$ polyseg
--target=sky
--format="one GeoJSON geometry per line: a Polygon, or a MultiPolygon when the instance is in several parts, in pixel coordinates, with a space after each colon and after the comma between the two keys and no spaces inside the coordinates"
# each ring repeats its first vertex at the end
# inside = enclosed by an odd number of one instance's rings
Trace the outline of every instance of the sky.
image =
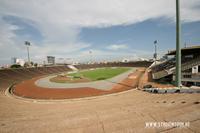
{"type": "MultiPolygon", "coordinates": [[[[151,1],[147,0],[47,0],[0,0],[0,64],[10,64],[12,56],[13,57],[21,58],[27,60],[27,51],[23,41],[28,41],[31,43],[30,50],[30,56],[32,61],[42,63],[48,55],[58,58],[71,58],[75,61],[85,61],[92,60],[96,61],[111,60],[119,60],[125,58],[137,59],[138,58],[152,58],[154,50],[154,40],[158,40],[158,54],[161,56],[169,50],[174,49],[176,44],[175,27],[175,0],[155,0],[151,1]]],[[[182,39],[182,47],[186,44],[187,46],[200,45],[200,0],[180,0],[181,4],[181,19],[182,29],[181,33],[182,39]]]]}

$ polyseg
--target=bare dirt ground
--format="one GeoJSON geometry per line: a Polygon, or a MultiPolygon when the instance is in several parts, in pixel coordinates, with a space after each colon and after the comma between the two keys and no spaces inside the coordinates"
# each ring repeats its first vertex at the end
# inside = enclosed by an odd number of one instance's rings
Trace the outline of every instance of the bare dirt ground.
{"type": "Polygon", "coordinates": [[[125,79],[119,83],[116,83],[116,84],[112,89],[108,91],[100,90],[93,88],[74,88],[70,89],[70,88],[65,89],[55,88],[54,89],[50,88],[46,88],[40,87],[35,85],[35,81],[42,77],[40,77],[25,81],[15,86],[13,92],[14,94],[22,97],[40,99],[61,99],[77,98],[93,96],[108,94],[119,92],[135,88],[137,87],[139,80],[142,74],[144,73],[145,69],[146,68],[141,68],[139,69],[128,76],[129,77],[125,79]]]}
{"type": "Polygon", "coordinates": [[[50,103],[40,102],[27,102],[0,94],[0,133],[53,133],[57,132],[62,133],[133,133],[155,133],[153,132],[172,133],[176,132],[185,133],[196,133],[200,131],[200,94],[152,94],[137,90],[132,90],[116,95],[103,96],[88,100],[71,101],[50,103]],[[190,123],[189,127],[182,128],[174,127],[162,128],[145,128],[145,122],[188,122],[190,123]]]}

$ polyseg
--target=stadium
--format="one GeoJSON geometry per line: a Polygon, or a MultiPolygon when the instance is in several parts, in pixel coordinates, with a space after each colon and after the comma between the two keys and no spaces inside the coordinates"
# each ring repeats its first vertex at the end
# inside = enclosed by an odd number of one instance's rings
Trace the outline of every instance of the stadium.
{"type": "Polygon", "coordinates": [[[183,23],[184,28],[183,40],[190,40],[193,44],[185,44],[184,48],[181,45],[181,32],[179,0],[176,0],[176,25],[171,19],[175,17],[172,9],[166,6],[173,7],[175,3],[160,1],[151,5],[151,3],[145,4],[146,1],[136,2],[136,0],[126,2],[112,1],[108,4],[107,1],[72,2],[60,1],[55,3],[51,1],[47,2],[36,1],[30,1],[30,3],[26,1],[18,2],[14,2],[4,1],[0,2],[0,8],[2,12],[0,15],[0,22],[2,26],[0,29],[0,63],[3,64],[0,69],[0,132],[5,133],[36,133],[34,132],[49,133],[111,133],[171,133],[175,132],[186,133],[195,133],[200,131],[200,57],[199,34],[200,30],[197,28],[199,24],[197,9],[198,0],[194,0],[193,2],[183,1],[184,8],[183,23]],[[161,40],[155,40],[156,37],[161,40]],[[23,42],[23,46],[19,45],[23,42]]]}
{"type": "Polygon", "coordinates": [[[6,82],[4,82],[6,89],[10,84],[8,83],[13,83],[14,80],[16,83],[12,85],[11,89],[9,91],[16,95],[24,97],[42,99],[80,98],[80,97],[93,96],[111,93],[118,92],[132,88],[138,86],[139,79],[145,71],[145,67],[147,67],[152,62],[134,62],[132,63],[113,63],[103,64],[81,65],[74,66],[72,65],[59,66],[49,67],[41,67],[34,69],[14,69],[1,71],[1,75],[2,79],[6,79],[5,75],[6,76],[13,76],[7,78],[6,82]],[[30,78],[30,80],[26,79],[30,78]]]}
{"type": "MultiPolygon", "coordinates": [[[[70,65],[58,66],[16,69],[5,69],[0,71],[1,81],[1,105],[2,111],[10,115],[8,117],[5,113],[1,118],[5,119],[1,122],[1,130],[6,132],[25,131],[35,132],[38,125],[44,125],[37,131],[54,132],[58,128],[64,131],[81,132],[96,132],[97,128],[99,133],[104,130],[117,132],[116,131],[120,130],[123,132],[142,131],[161,132],[167,130],[165,129],[143,128],[145,122],[168,121],[181,120],[186,119],[185,123],[192,125],[192,130],[198,131],[198,120],[199,96],[198,89],[187,92],[189,89],[183,89],[179,92],[170,92],[171,88],[175,88],[175,90],[180,90],[171,84],[163,84],[152,80],[152,70],[154,72],[156,66],[158,67],[166,62],[158,64],[152,68],[152,62],[142,61],[137,62],[123,63],[82,64],[80,65],[70,65]],[[164,94],[156,94],[159,92],[145,90],[150,84],[152,89],[158,88],[161,90],[165,90],[164,94]],[[13,125],[12,120],[21,118],[15,114],[24,115],[23,120],[19,121],[13,125]],[[66,118],[70,123],[62,125],[66,118]],[[49,113],[55,115],[51,118],[49,113]],[[24,126],[32,127],[27,129],[24,126]],[[167,109],[169,110],[166,112],[162,112],[167,109]],[[184,90],[188,90],[186,92],[182,92],[184,90]],[[6,119],[11,120],[6,122],[6,119]],[[134,122],[136,126],[132,125],[134,122]]],[[[171,132],[188,131],[191,129],[185,129],[173,128],[171,132]]]]}

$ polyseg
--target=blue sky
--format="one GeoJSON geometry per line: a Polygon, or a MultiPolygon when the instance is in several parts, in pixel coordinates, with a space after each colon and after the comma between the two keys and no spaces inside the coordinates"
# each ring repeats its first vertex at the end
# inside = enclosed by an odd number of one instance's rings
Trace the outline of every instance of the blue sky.
{"type": "Polygon", "coordinates": [[[18,28],[14,30],[13,29],[13,33],[19,37],[19,38],[27,40],[32,40],[39,43],[42,42],[43,38],[38,28],[33,26],[30,24],[31,22],[25,20],[17,17],[16,16],[12,16],[6,15],[1,18],[7,23],[11,25],[19,27],[20,28],[18,28]]]}
{"type": "MultiPolygon", "coordinates": [[[[164,18],[156,18],[158,19],[153,19],[144,21],[140,23],[130,25],[120,26],[114,26],[106,28],[83,28],[80,33],[79,37],[82,41],[94,44],[92,48],[102,49],[106,50],[106,46],[110,44],[123,44],[129,46],[127,47],[131,49],[142,50],[151,52],[155,49],[153,49],[154,43],[153,45],[154,40],[158,40],[158,48],[159,48],[161,52],[166,52],[166,50],[174,49],[175,47],[175,37],[176,39],[175,30],[175,23],[169,23],[167,22],[169,21],[164,18]]],[[[182,45],[184,48],[185,42],[187,46],[196,45],[200,45],[200,23],[199,21],[197,22],[183,23],[182,26],[182,45]]]]}
{"type": "MultiPolygon", "coordinates": [[[[43,0],[24,0],[18,1],[0,0],[0,35],[0,64],[9,64],[12,57],[16,57],[26,59],[26,48],[23,42],[27,40],[31,42],[30,52],[31,59],[36,62],[43,62],[48,54],[60,58],[72,58],[76,61],[86,61],[90,60],[92,55],[93,60],[120,60],[124,58],[138,59],[139,58],[152,58],[153,50],[154,50],[153,45],[154,40],[158,40],[158,47],[160,56],[167,52],[167,51],[175,48],[175,2],[172,0],[157,0],[150,2],[147,0],[126,0],[122,1],[118,0],[85,0],[84,2],[80,0],[73,1],[67,0],[49,1],[47,2],[43,0]],[[92,50],[92,54],[88,53],[92,50]]],[[[186,42],[187,46],[196,45],[200,45],[200,0],[181,0],[181,7],[182,29],[182,47],[186,42]]]]}

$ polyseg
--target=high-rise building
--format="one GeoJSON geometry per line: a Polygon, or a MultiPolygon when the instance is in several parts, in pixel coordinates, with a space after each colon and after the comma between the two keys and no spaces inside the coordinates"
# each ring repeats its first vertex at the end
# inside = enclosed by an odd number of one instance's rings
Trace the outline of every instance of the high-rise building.
{"type": "Polygon", "coordinates": [[[47,56],[47,63],[50,64],[55,64],[55,57],[53,56],[47,56]]]}

